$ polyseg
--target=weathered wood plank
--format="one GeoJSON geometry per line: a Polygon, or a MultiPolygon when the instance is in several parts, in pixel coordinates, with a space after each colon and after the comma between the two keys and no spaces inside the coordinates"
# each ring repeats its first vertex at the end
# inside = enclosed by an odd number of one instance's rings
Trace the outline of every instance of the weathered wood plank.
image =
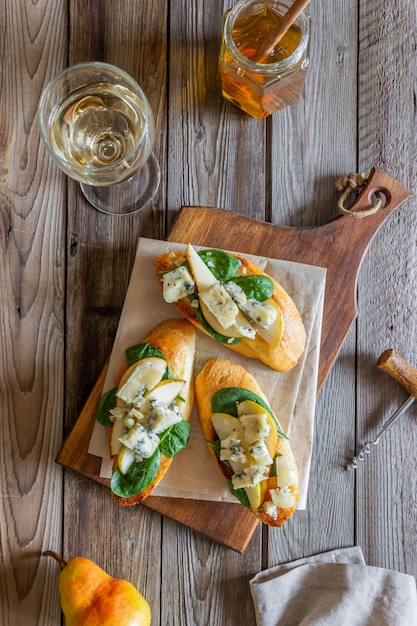
{"type": "Polygon", "coordinates": [[[245,555],[239,555],[215,542],[208,541],[205,537],[197,535],[185,528],[178,534],[178,526],[169,520],[163,519],[163,558],[162,579],[164,594],[162,605],[161,623],[176,626],[190,625],[197,626],[205,626],[209,624],[255,624],[254,610],[249,591],[249,580],[261,567],[260,545],[261,541],[261,526],[258,527],[245,555]]]}
{"type": "Polygon", "coordinates": [[[356,170],[356,145],[357,123],[356,105],[357,63],[357,2],[335,3],[325,7],[320,3],[313,2],[306,9],[311,18],[311,32],[310,63],[302,96],[297,103],[271,117],[271,206],[272,222],[286,226],[318,226],[338,216],[335,183],[339,177],[356,170]]]}
{"type": "MultiPolygon", "coordinates": [[[[163,184],[153,202],[141,212],[127,216],[107,216],[93,209],[84,199],[76,183],[69,180],[68,203],[68,293],[74,294],[78,305],[71,296],[68,302],[68,332],[71,348],[68,354],[68,388],[69,392],[67,413],[72,426],[110,354],[134,259],[138,235],[159,238],[163,237],[165,224],[165,189],[163,184]],[[77,333],[76,340],[72,341],[73,332],[77,333]]],[[[79,0],[71,4],[70,39],[71,63],[93,60],[104,61],[120,67],[132,75],[142,87],[150,102],[154,114],[157,131],[154,151],[161,165],[161,180],[165,179],[167,38],[166,31],[167,5],[160,5],[156,16],[152,2],[113,2],[102,0],[86,3],[79,0]]]]}
{"type": "Polygon", "coordinates": [[[265,220],[265,176],[264,167],[266,151],[265,136],[265,122],[260,122],[248,116],[222,98],[217,71],[221,37],[221,26],[224,9],[222,3],[210,4],[196,1],[185,3],[175,0],[171,5],[169,90],[169,126],[168,153],[170,157],[170,166],[168,170],[168,207],[170,224],[181,206],[203,206],[218,207],[265,220]]]}
{"type": "MultiPolygon", "coordinates": [[[[311,3],[308,9],[311,16],[311,52],[310,65],[302,98],[298,103],[274,116],[272,126],[272,165],[271,210],[274,223],[290,226],[314,227],[323,225],[338,216],[335,183],[340,176],[356,170],[356,98],[357,68],[356,64],[357,2],[326,5],[311,3]]],[[[264,565],[273,565],[335,548],[354,544],[354,489],[351,476],[345,471],[346,451],[352,447],[355,430],[355,403],[354,390],[355,368],[355,326],[353,326],[326,383],[320,393],[316,409],[315,433],[309,490],[306,510],[297,512],[282,532],[269,531],[268,562],[264,565]]],[[[329,277],[333,287],[338,286],[346,294],[342,275],[329,277]]],[[[337,294],[330,306],[337,310],[337,294]]],[[[339,329],[339,323],[335,318],[332,323],[339,329]]],[[[343,265],[343,253],[339,261],[343,265]]]]}
{"type": "Polygon", "coordinates": [[[22,623],[29,625],[59,622],[60,614],[54,578],[44,576],[48,567],[41,555],[42,549],[59,547],[62,527],[62,492],[61,471],[54,463],[54,455],[62,440],[64,327],[65,230],[64,213],[64,179],[46,156],[35,121],[36,108],[43,84],[66,63],[67,49],[66,24],[66,3],[42,0],[35,5],[12,1],[3,2],[0,11],[2,86],[0,96],[1,139],[0,162],[0,193],[2,224],[0,232],[2,320],[0,338],[0,399],[1,427],[0,444],[1,470],[0,527],[2,562],[0,577],[1,596],[0,621],[6,626],[22,623]]]}
{"type": "MultiPolygon", "coordinates": [[[[265,219],[265,177],[263,165],[265,156],[265,125],[250,118],[222,99],[217,76],[217,62],[220,46],[222,14],[227,7],[221,3],[183,2],[176,0],[170,4],[170,23],[168,176],[167,185],[168,227],[172,222],[180,207],[192,205],[218,207],[265,219]]],[[[164,519],[163,528],[162,563],[164,598],[161,615],[161,623],[204,625],[211,623],[252,623],[253,607],[247,585],[247,563],[256,570],[261,567],[261,533],[257,531],[243,557],[164,519]],[[174,555],[171,546],[178,546],[174,555]]]]}
{"type": "Polygon", "coordinates": [[[0,199],[2,226],[0,230],[2,315],[0,334],[0,451],[1,623],[54,626],[61,621],[56,585],[57,565],[39,556],[46,547],[89,556],[114,575],[130,579],[145,595],[153,608],[153,624],[253,624],[254,614],[247,582],[262,567],[358,542],[368,563],[417,575],[415,468],[413,462],[417,439],[414,406],[378,445],[355,474],[346,473],[343,466],[358,445],[371,436],[407,395],[397,382],[375,368],[378,354],[392,346],[416,367],[416,201],[407,202],[374,238],[358,279],[358,316],[318,400],[310,488],[306,511],[300,511],[281,529],[258,528],[243,556],[143,507],[122,509],[114,504],[106,487],[68,471],[63,486],[61,468],[53,462],[64,434],[70,430],[109,356],[132,266],[138,234],[163,239],[182,205],[219,207],[284,226],[317,226],[336,216],[335,178],[345,173],[377,167],[396,178],[416,197],[414,93],[416,12],[413,0],[338,2],[329,7],[311,3],[312,25],[311,65],[303,97],[296,105],[263,122],[253,120],[222,100],[217,77],[222,13],[234,3],[174,2],[156,4],[148,0],[40,0],[35,3],[7,0],[0,7],[2,79],[0,94],[0,199]],[[111,62],[132,73],[147,93],[156,117],[157,135],[155,151],[161,163],[162,185],[154,203],[141,214],[119,219],[101,215],[86,204],[73,181],[67,183],[41,145],[34,118],[38,96],[47,80],[69,63],[91,59],[111,62]]]}
{"type": "MultiPolygon", "coordinates": [[[[408,395],[398,384],[376,368],[377,357],[387,348],[394,348],[415,367],[417,363],[415,348],[417,338],[415,321],[417,312],[415,295],[417,287],[416,258],[416,203],[414,199],[404,206],[386,228],[379,233],[362,270],[358,291],[358,303],[364,313],[358,321],[358,413],[357,417],[358,445],[373,439],[384,422],[408,395]]],[[[371,163],[380,164],[407,186],[415,199],[417,192],[415,161],[415,46],[414,35],[417,25],[415,6],[412,2],[364,2],[360,5],[359,53],[359,133],[358,142],[360,165],[365,168],[371,163]]],[[[406,416],[378,444],[357,471],[357,542],[362,546],[367,563],[417,575],[417,549],[415,539],[415,519],[416,503],[414,451],[417,443],[416,408],[411,406],[406,416]]]]}
{"type": "MultiPolygon", "coordinates": [[[[102,214],[89,206],[73,181],[69,181],[68,206],[67,323],[66,400],[66,433],[70,430],[102,369],[111,351],[135,255],[138,235],[159,238],[163,237],[165,221],[165,185],[161,187],[153,203],[142,212],[128,216],[114,217],[102,214]]],[[[163,181],[166,175],[165,149],[166,133],[167,5],[159,3],[157,11],[152,1],[101,0],[86,2],[75,0],[70,4],[70,63],[98,59],[119,66],[133,76],[142,87],[153,109],[157,130],[154,150],[160,162],[163,181]]],[[[160,582],[160,547],[161,517],[144,507],[124,508],[114,504],[107,488],[69,472],[65,475],[66,529],[64,551],[66,555],[77,552],[93,559],[113,575],[128,579],[141,590],[151,605],[155,624],[159,624],[160,582]]]]}

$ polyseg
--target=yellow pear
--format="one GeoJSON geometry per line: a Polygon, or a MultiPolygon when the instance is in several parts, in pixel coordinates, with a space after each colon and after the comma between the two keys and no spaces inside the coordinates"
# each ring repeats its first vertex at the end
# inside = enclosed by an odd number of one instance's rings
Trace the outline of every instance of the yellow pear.
{"type": "Polygon", "coordinates": [[[149,605],[145,599],[130,582],[112,577],[91,560],[84,557],[71,557],[66,563],[58,553],[47,551],[43,555],[53,557],[61,564],[61,570],[58,581],[58,587],[62,610],[65,616],[66,626],[121,626],[150,626],[151,620],[151,613],[149,605]]]}

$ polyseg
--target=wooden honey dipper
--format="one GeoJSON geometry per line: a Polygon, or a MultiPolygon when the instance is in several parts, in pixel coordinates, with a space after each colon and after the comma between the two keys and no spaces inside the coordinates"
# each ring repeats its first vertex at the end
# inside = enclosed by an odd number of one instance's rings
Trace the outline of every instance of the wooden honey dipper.
{"type": "Polygon", "coordinates": [[[417,397],[417,371],[408,363],[393,349],[389,349],[381,354],[377,362],[377,367],[391,376],[404,387],[410,395],[407,399],[395,412],[384,425],[374,441],[366,441],[364,445],[358,450],[357,454],[347,466],[348,471],[358,468],[358,461],[364,461],[365,455],[371,453],[371,447],[377,444],[383,434],[391,429],[394,425],[415,401],[417,397]]]}
{"type": "Polygon", "coordinates": [[[296,0],[289,8],[282,18],[278,25],[265,40],[258,51],[257,60],[258,63],[262,63],[270,55],[284,35],[289,29],[301,13],[307,6],[311,0],[296,0]]]}

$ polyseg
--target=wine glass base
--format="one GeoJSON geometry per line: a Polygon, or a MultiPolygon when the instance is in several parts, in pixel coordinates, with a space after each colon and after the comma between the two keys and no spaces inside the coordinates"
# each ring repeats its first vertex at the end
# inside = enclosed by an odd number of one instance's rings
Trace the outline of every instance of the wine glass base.
{"type": "Polygon", "coordinates": [[[138,211],[146,207],[153,199],[159,187],[160,181],[160,169],[158,161],[152,152],[147,162],[133,175],[128,179],[119,183],[109,186],[96,186],[80,183],[81,190],[89,203],[101,212],[112,215],[127,215],[138,211]]]}

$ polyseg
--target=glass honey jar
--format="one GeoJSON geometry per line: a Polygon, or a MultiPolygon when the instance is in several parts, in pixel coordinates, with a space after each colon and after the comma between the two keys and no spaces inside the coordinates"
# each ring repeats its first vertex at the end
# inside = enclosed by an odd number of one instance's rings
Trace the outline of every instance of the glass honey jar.
{"type": "Polygon", "coordinates": [[[302,91],[309,62],[310,18],[302,12],[274,48],[266,54],[263,49],[268,38],[272,36],[283,16],[291,5],[290,0],[240,0],[235,6],[224,14],[222,41],[219,64],[222,93],[224,97],[255,118],[262,119],[297,101],[302,91]]]}

